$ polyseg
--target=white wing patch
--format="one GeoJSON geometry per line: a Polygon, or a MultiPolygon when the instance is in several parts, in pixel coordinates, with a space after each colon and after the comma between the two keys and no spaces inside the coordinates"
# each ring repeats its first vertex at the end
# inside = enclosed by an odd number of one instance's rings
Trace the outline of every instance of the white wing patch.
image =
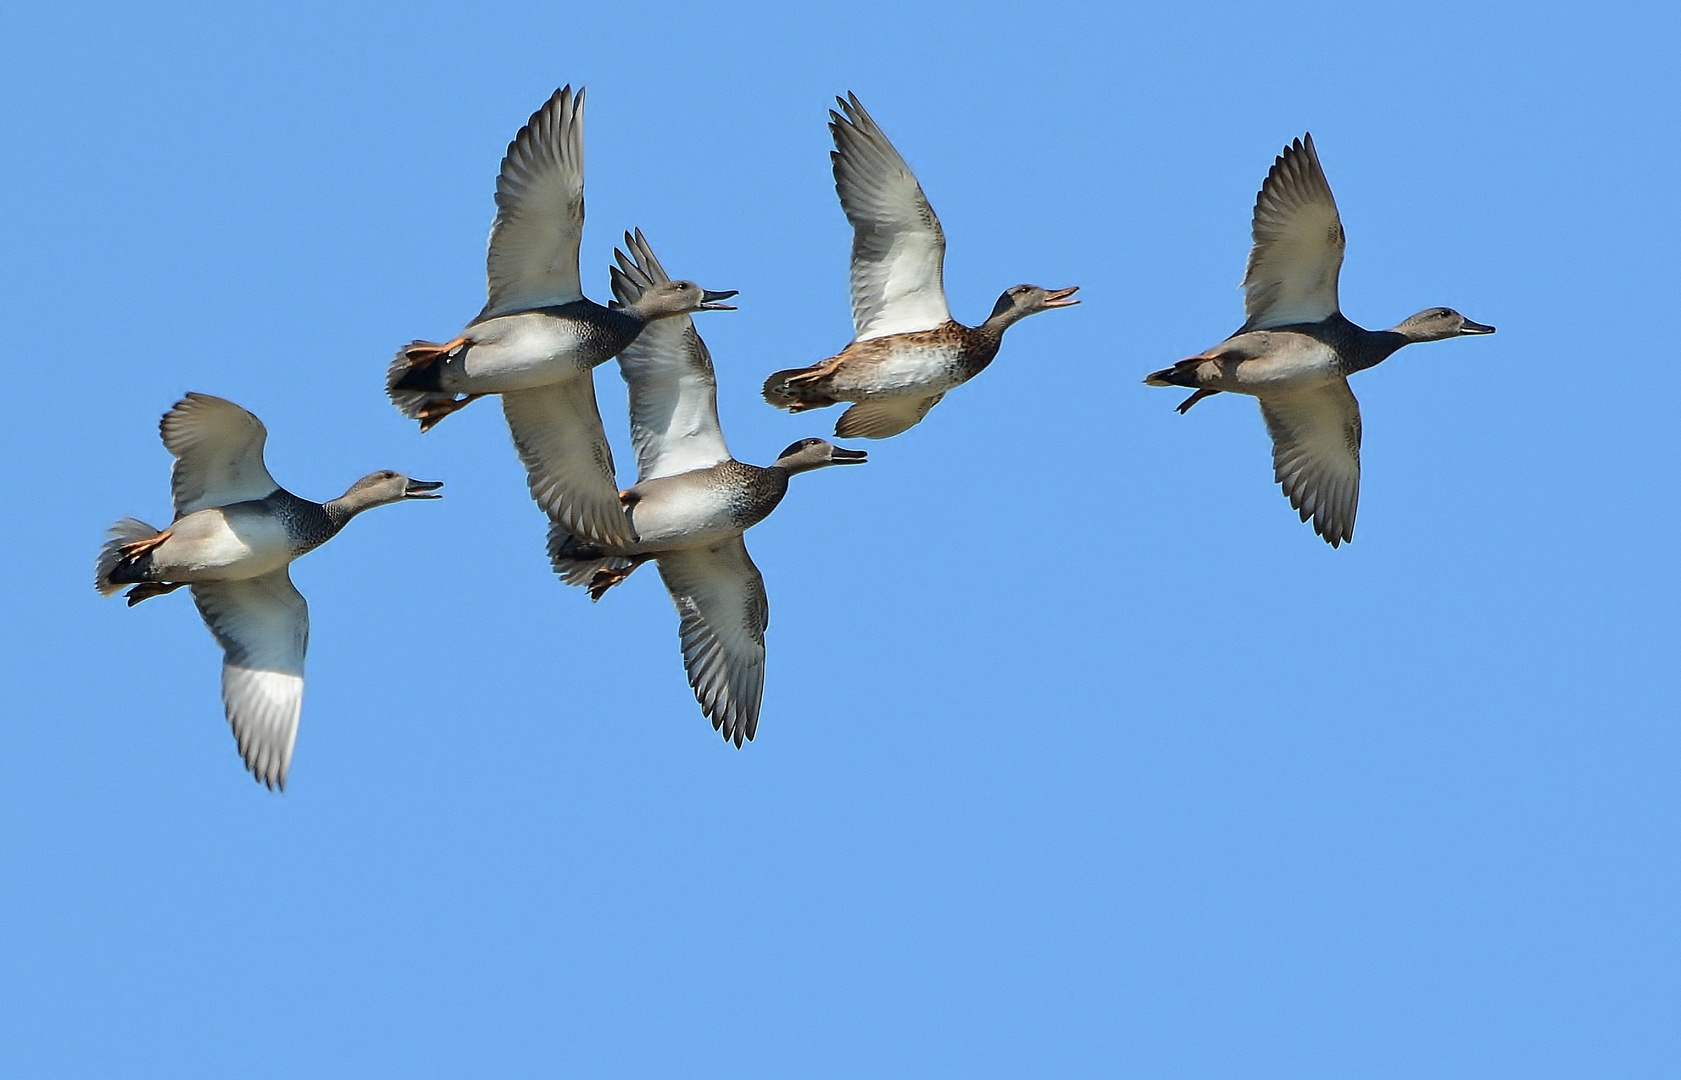
{"type": "Polygon", "coordinates": [[[228,400],[204,394],[190,393],[167,412],[160,422],[160,434],[166,448],[176,459],[172,469],[172,490],[177,518],[198,510],[262,498],[279,488],[265,466],[263,454],[267,430],[256,416],[228,400]]]}
{"type": "MultiPolygon", "coordinates": [[[[620,372],[628,384],[631,431],[641,481],[707,468],[731,458],[717,416],[715,372],[710,354],[688,315],[653,320],[618,357],[620,372]]],[[[632,304],[649,287],[670,280],[640,231],[625,237],[630,256],[618,252],[612,280],[615,297],[622,304],[632,304]]]]}
{"type": "Polygon", "coordinates": [[[840,112],[831,111],[830,129],[837,149],[831,153],[837,191],[845,214],[855,231],[851,257],[851,291],[856,340],[861,341],[902,333],[934,329],[951,319],[942,282],[945,239],[940,223],[909,167],[854,95],[838,100],[840,112]]]}
{"type": "Polygon", "coordinates": [[[192,585],[192,594],[203,619],[225,652],[222,680],[224,706],[242,757],[255,778],[267,786],[284,788],[295,743],[301,708],[308,634],[308,607],[284,568],[252,579],[192,585]]]}
{"type": "Polygon", "coordinates": [[[1252,224],[1253,243],[1243,283],[1247,321],[1239,332],[1320,321],[1339,311],[1338,281],[1346,240],[1334,199],[1318,159],[1310,134],[1286,147],[1273,165],[1257,197],[1252,224]]]}

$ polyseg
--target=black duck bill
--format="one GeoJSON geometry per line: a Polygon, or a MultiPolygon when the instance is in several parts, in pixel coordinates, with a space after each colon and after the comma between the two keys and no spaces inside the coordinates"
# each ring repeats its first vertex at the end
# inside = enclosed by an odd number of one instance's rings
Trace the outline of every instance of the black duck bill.
{"type": "Polygon", "coordinates": [[[736,310],[736,306],[720,302],[738,295],[739,290],[730,290],[720,291],[704,290],[700,310],[736,310]]]}
{"type": "Polygon", "coordinates": [[[439,491],[444,486],[442,481],[428,481],[411,479],[407,482],[403,498],[408,499],[437,499],[443,497],[439,491]]]}

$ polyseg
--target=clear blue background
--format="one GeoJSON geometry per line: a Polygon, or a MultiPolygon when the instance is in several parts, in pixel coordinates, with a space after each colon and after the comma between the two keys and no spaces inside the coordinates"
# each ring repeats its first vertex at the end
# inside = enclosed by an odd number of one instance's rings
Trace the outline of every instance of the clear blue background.
{"type": "MultiPolygon", "coordinates": [[[[0,311],[5,325],[5,721],[0,726],[0,1066],[8,1076],[1149,1077],[1672,1076],[1681,1047],[1681,743],[1676,696],[1678,103],[1677,16],[1664,6],[1540,5],[948,5],[855,3],[815,11],[714,4],[169,7],[13,4],[0,19],[0,311]],[[757,398],[767,371],[826,357],[849,339],[845,228],[827,166],[826,103],[855,89],[914,166],[947,228],[953,313],[974,322],[1014,282],[1082,286],[1085,305],[1018,325],[994,366],[860,468],[807,475],[748,541],[771,589],[770,674],[758,741],[738,753],[710,731],[682,678],[671,602],[648,572],[597,605],[556,583],[497,408],[480,404],[422,439],[380,392],[392,348],[413,337],[447,338],[482,304],[482,253],[499,153],[528,114],[565,81],[589,86],[586,289],[599,300],[620,231],[641,225],[673,272],[742,292],[740,312],[704,317],[732,449],[759,463],[836,415],[785,416],[757,398]],[[169,516],[157,417],[188,388],[230,396],[268,421],[272,472],[297,493],[324,499],[374,467],[448,480],[446,500],[374,511],[293,571],[313,610],[310,686],[288,793],[270,795],[244,774],[219,710],[216,648],[184,595],[126,610],[89,587],[101,531],[119,515],[169,516]],[[1297,521],[1277,491],[1255,406],[1219,397],[1183,417],[1140,377],[1233,329],[1253,193],[1280,146],[1306,129],[1315,134],[1351,240],[1341,293],[1349,316],[1378,327],[1443,302],[1500,327],[1495,337],[1412,348],[1355,381],[1366,419],[1365,481],[1356,542],[1334,552],[1297,521]]],[[[621,465],[628,461],[621,385],[610,365],[597,378],[621,465]]]]}

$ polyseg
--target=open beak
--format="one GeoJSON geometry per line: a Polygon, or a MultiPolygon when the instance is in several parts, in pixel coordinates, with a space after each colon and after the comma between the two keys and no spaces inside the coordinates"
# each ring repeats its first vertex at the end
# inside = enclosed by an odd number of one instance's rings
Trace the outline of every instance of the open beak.
{"type": "Polygon", "coordinates": [[[831,459],[832,464],[860,464],[867,461],[867,451],[843,448],[838,446],[832,448],[831,459]]]}
{"type": "Polygon", "coordinates": [[[1459,332],[1462,335],[1473,335],[1492,334],[1497,330],[1494,326],[1478,323],[1466,318],[1459,332]]]}
{"type": "Polygon", "coordinates": [[[1047,291],[1044,302],[1045,308],[1054,308],[1072,306],[1081,303],[1076,299],[1068,299],[1078,290],[1078,286],[1063,289],[1047,291]]]}
{"type": "Polygon", "coordinates": [[[404,492],[404,499],[435,499],[443,497],[437,491],[443,487],[443,481],[425,481],[409,479],[404,492]]]}
{"type": "Polygon", "coordinates": [[[738,290],[715,291],[704,290],[700,310],[736,310],[735,306],[722,303],[720,302],[738,295],[738,290]]]}

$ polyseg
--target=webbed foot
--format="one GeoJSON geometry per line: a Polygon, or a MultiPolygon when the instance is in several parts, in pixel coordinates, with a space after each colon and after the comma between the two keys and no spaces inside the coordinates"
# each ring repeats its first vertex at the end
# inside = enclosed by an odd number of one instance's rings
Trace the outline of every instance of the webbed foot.
{"type": "Polygon", "coordinates": [[[186,583],[147,582],[136,585],[125,594],[127,601],[127,606],[132,607],[145,600],[156,596],[165,595],[182,587],[186,583]]]}
{"type": "Polygon", "coordinates": [[[412,370],[426,367],[448,356],[468,341],[463,335],[444,343],[436,343],[421,341],[412,342],[402,350],[404,357],[412,370]]]}
{"type": "Polygon", "coordinates": [[[418,409],[415,415],[420,424],[420,428],[423,433],[440,423],[443,419],[485,395],[481,394],[467,394],[461,397],[439,397],[430,399],[418,409]]]}
{"type": "Polygon", "coordinates": [[[1196,391],[1175,408],[1178,413],[1184,414],[1199,401],[1222,391],[1215,389],[1203,388],[1196,391]]]}
{"type": "Polygon", "coordinates": [[[616,568],[604,568],[596,572],[589,585],[588,590],[592,601],[599,601],[608,590],[626,580],[648,557],[633,558],[627,566],[616,568]]]}
{"type": "Polygon", "coordinates": [[[840,358],[836,357],[822,362],[806,372],[788,377],[785,381],[789,385],[804,383],[815,382],[833,375],[838,369],[841,364],[840,358]]]}

